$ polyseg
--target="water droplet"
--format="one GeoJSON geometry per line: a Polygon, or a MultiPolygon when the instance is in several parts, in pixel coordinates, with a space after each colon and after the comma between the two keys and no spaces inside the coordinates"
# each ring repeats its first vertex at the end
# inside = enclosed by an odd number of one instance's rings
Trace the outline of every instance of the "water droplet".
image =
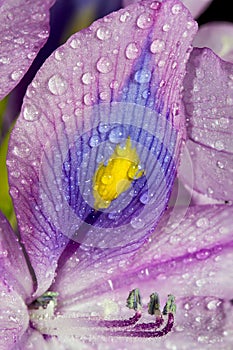
{"type": "Polygon", "coordinates": [[[11,73],[11,79],[15,81],[19,80],[22,76],[23,75],[23,71],[19,69],[14,71],[11,73]]]}
{"type": "Polygon", "coordinates": [[[110,96],[111,97],[108,91],[103,91],[99,93],[99,98],[104,101],[109,100],[110,100],[110,96]]]}
{"type": "Polygon", "coordinates": [[[64,52],[61,50],[57,50],[56,52],[55,50],[54,56],[57,61],[61,61],[62,60],[64,56],[64,52]]]}
{"type": "Polygon", "coordinates": [[[120,86],[119,85],[118,81],[115,80],[110,83],[110,88],[115,89],[116,89],[120,86]]]}
{"type": "Polygon", "coordinates": [[[205,260],[210,256],[210,252],[206,250],[202,250],[204,251],[200,251],[195,254],[197,259],[200,260],[205,260]]]}
{"type": "Polygon", "coordinates": [[[49,79],[48,83],[48,87],[51,93],[55,95],[61,95],[65,93],[68,87],[66,80],[60,75],[59,74],[55,74],[49,79]]]}
{"type": "Polygon", "coordinates": [[[112,63],[108,57],[102,57],[98,60],[97,64],[97,68],[100,73],[109,73],[112,69],[112,63]]]}
{"type": "Polygon", "coordinates": [[[80,40],[76,39],[72,39],[70,43],[70,47],[74,49],[78,48],[79,47],[81,43],[80,40]]]}
{"type": "Polygon", "coordinates": [[[147,69],[140,69],[142,70],[138,70],[135,74],[134,77],[135,81],[141,84],[142,83],[146,83],[150,82],[151,78],[151,71],[150,71],[147,69]]]}
{"type": "Polygon", "coordinates": [[[12,150],[13,154],[14,154],[19,157],[22,158],[26,157],[30,155],[30,150],[26,144],[25,143],[21,143],[20,147],[16,146],[14,146],[13,151],[12,150]]]}
{"type": "Polygon", "coordinates": [[[131,42],[133,43],[129,43],[127,47],[126,46],[126,50],[125,53],[127,58],[130,59],[136,59],[139,55],[139,49],[137,45],[138,44],[131,42]]]}
{"type": "Polygon", "coordinates": [[[116,126],[118,127],[114,127],[110,132],[109,137],[110,142],[115,143],[119,143],[125,139],[126,139],[126,132],[124,127],[122,126],[116,126]]]}
{"type": "Polygon", "coordinates": [[[220,161],[217,161],[216,164],[218,168],[223,169],[224,168],[224,164],[220,161]]]}
{"type": "Polygon", "coordinates": [[[203,218],[198,219],[196,223],[197,228],[198,227],[207,228],[209,225],[209,221],[208,219],[203,217],[203,218]]]}
{"type": "Polygon", "coordinates": [[[94,100],[91,94],[92,93],[88,93],[84,95],[83,99],[84,103],[88,106],[91,106],[94,102],[94,100]]]}
{"type": "Polygon", "coordinates": [[[207,303],[207,309],[210,310],[215,310],[221,305],[221,301],[218,299],[214,300],[212,300],[207,303]]]}
{"type": "Polygon", "coordinates": [[[131,18],[131,16],[129,12],[128,11],[124,12],[122,15],[121,13],[120,20],[122,23],[128,22],[131,18]]]}
{"type": "Polygon", "coordinates": [[[150,14],[144,13],[143,13],[138,17],[137,22],[137,26],[142,29],[146,29],[151,27],[153,23],[153,18],[150,14]]]}
{"type": "Polygon", "coordinates": [[[102,122],[100,122],[98,126],[98,131],[101,133],[106,133],[109,129],[109,125],[102,122]]]}
{"type": "Polygon", "coordinates": [[[10,191],[9,191],[11,196],[15,199],[19,197],[19,192],[17,188],[12,186],[11,185],[10,191]]]}
{"type": "Polygon", "coordinates": [[[233,98],[229,96],[226,98],[226,101],[227,105],[232,106],[233,104],[233,98]]]}
{"type": "Polygon", "coordinates": [[[139,229],[144,227],[145,226],[145,222],[140,218],[137,217],[133,218],[130,222],[131,226],[136,229],[139,229]]]}
{"type": "Polygon", "coordinates": [[[218,140],[214,143],[214,146],[217,150],[222,151],[220,150],[224,150],[224,145],[223,141],[219,140],[218,140]]]}
{"type": "Polygon", "coordinates": [[[97,38],[101,40],[105,40],[110,39],[112,34],[111,35],[111,31],[108,28],[104,27],[99,27],[96,33],[97,38]]]}
{"type": "Polygon", "coordinates": [[[26,104],[24,107],[23,114],[24,119],[28,121],[33,121],[37,120],[39,116],[39,112],[37,108],[33,105],[26,104]]]}
{"type": "Polygon", "coordinates": [[[83,83],[87,85],[93,83],[95,80],[95,76],[90,73],[91,72],[87,72],[83,74],[81,79],[83,83]]]}
{"type": "Polygon", "coordinates": [[[168,24],[164,24],[162,28],[162,29],[164,32],[168,32],[170,29],[170,25],[168,24]]]}
{"type": "Polygon", "coordinates": [[[158,63],[158,67],[162,68],[163,67],[164,67],[166,62],[163,60],[159,60],[158,63]]]}
{"type": "Polygon", "coordinates": [[[177,66],[177,62],[175,60],[172,64],[172,69],[175,69],[177,66]]]}
{"type": "Polygon", "coordinates": [[[229,122],[229,118],[223,117],[221,117],[218,121],[218,125],[223,128],[225,129],[228,128],[229,122]]]}
{"type": "Polygon", "coordinates": [[[159,3],[161,2],[155,1],[154,1],[150,4],[150,8],[154,10],[158,10],[161,4],[159,3]]]}
{"type": "Polygon", "coordinates": [[[147,99],[150,95],[150,91],[146,89],[146,91],[145,89],[142,93],[142,97],[145,99],[147,99]]]}
{"type": "Polygon", "coordinates": [[[176,4],[172,7],[171,12],[172,10],[172,14],[176,15],[180,13],[182,9],[181,5],[180,4],[176,4]]]}
{"type": "Polygon", "coordinates": [[[152,53],[158,53],[162,52],[165,48],[165,43],[164,41],[159,39],[156,39],[151,43],[150,50],[152,53]]]}
{"type": "Polygon", "coordinates": [[[100,144],[101,140],[99,136],[97,135],[93,135],[89,140],[89,145],[92,147],[96,147],[100,144]]]}
{"type": "Polygon", "coordinates": [[[13,20],[14,19],[14,15],[10,12],[8,12],[6,16],[8,20],[13,20]]]}
{"type": "Polygon", "coordinates": [[[143,204],[147,204],[149,201],[149,197],[147,193],[143,193],[145,194],[142,194],[140,198],[140,202],[143,204]]]}
{"type": "Polygon", "coordinates": [[[108,185],[106,184],[111,184],[113,181],[113,177],[110,175],[106,175],[106,174],[102,176],[101,181],[102,183],[108,185]]]}

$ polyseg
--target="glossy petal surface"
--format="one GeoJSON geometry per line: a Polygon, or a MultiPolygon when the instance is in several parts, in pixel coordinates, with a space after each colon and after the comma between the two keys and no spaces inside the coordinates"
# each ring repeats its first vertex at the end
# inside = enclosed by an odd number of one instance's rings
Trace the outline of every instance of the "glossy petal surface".
{"type": "Polygon", "coordinates": [[[28,328],[28,329],[20,340],[15,346],[12,350],[27,350],[31,349],[36,350],[65,350],[66,348],[54,337],[52,338],[48,337],[48,339],[45,339],[42,334],[35,330],[31,328],[28,328]]]}
{"type": "Polygon", "coordinates": [[[112,347],[116,348],[123,344],[127,344],[127,348],[133,343],[133,349],[140,349],[143,343],[145,349],[155,349],[168,348],[172,345],[182,350],[193,349],[209,349],[214,348],[230,350],[233,338],[232,326],[232,290],[231,281],[233,277],[231,267],[233,255],[232,222],[233,207],[225,206],[202,206],[198,207],[190,207],[186,215],[181,208],[176,211],[176,216],[172,216],[172,211],[168,211],[164,216],[149,242],[132,256],[118,255],[119,260],[114,258],[106,260],[89,259],[89,267],[79,259],[79,253],[71,258],[63,268],[59,271],[53,288],[59,292],[58,309],[64,317],[50,322],[54,334],[61,332],[60,336],[75,333],[75,337],[89,339],[94,347],[107,349],[109,338],[101,337],[97,329],[93,328],[93,324],[88,327],[83,316],[98,316],[102,319],[126,319],[132,316],[125,306],[125,301],[130,290],[139,286],[143,299],[143,321],[152,321],[146,314],[146,307],[149,296],[152,292],[157,291],[163,301],[167,294],[171,293],[176,296],[177,308],[174,331],[165,337],[152,342],[126,338],[121,339],[111,338],[112,347]]]}
{"type": "Polygon", "coordinates": [[[201,48],[203,47],[207,47],[211,49],[219,56],[226,61],[233,62],[233,24],[226,22],[210,22],[200,27],[197,34],[194,39],[193,46],[201,48]]]}
{"type": "Polygon", "coordinates": [[[13,344],[18,340],[27,328],[29,319],[26,306],[24,301],[28,295],[32,290],[32,281],[27,268],[26,262],[15,236],[12,230],[4,217],[0,213],[0,292],[0,349],[10,349],[13,344]]]}
{"type": "MultiPolygon", "coordinates": [[[[212,1],[213,0],[198,0],[200,1],[192,0],[181,0],[186,7],[188,8],[191,13],[193,17],[197,18],[208,6],[212,1]]],[[[133,3],[139,2],[139,0],[123,0],[124,7],[125,6],[127,6],[133,3]]],[[[158,2],[162,2],[164,0],[158,0],[158,2]]]]}
{"type": "Polygon", "coordinates": [[[176,1],[170,0],[154,8],[149,1],[112,14],[96,22],[89,28],[72,36],[65,45],[58,49],[47,61],[35,78],[28,90],[20,117],[12,135],[8,164],[10,172],[10,182],[17,190],[13,197],[18,216],[20,228],[27,222],[27,229],[21,230],[22,235],[40,284],[47,287],[52,280],[57,260],[69,237],[75,237],[79,243],[80,235],[84,234],[85,244],[105,248],[125,245],[143,238],[157,222],[166,205],[174,178],[176,165],[184,130],[184,117],[180,97],[181,82],[185,72],[185,66],[189,53],[189,46],[197,26],[184,7],[176,6],[176,1]],[[136,148],[146,175],[133,183],[133,188],[117,199],[110,207],[110,212],[93,212],[92,178],[101,161],[106,162],[112,154],[117,144],[121,144],[123,154],[125,140],[129,137],[136,148]]]}
{"type": "MultiPolygon", "coordinates": [[[[192,53],[188,65],[188,72],[184,81],[184,99],[188,120],[188,136],[187,147],[190,153],[193,164],[194,178],[194,190],[211,198],[222,200],[231,200],[233,197],[233,180],[232,173],[233,151],[233,134],[232,130],[233,124],[232,110],[233,102],[233,67],[231,63],[225,62],[220,59],[210,49],[195,49],[192,53]]],[[[184,167],[179,168],[180,175],[186,184],[190,187],[189,180],[184,167]]]]}
{"type": "Polygon", "coordinates": [[[1,72],[0,79],[0,99],[7,95],[17,84],[22,78],[30,66],[40,49],[45,43],[49,34],[49,9],[55,1],[51,0],[42,1],[40,0],[33,1],[17,0],[9,0],[1,4],[0,11],[0,35],[1,39],[0,52],[0,68],[1,72]]]}

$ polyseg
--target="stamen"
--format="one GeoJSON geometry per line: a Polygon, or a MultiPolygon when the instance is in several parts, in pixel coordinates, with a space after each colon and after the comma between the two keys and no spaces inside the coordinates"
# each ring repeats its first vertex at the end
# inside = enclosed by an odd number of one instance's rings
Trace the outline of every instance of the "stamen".
{"type": "Polygon", "coordinates": [[[29,309],[33,309],[38,310],[39,308],[46,309],[51,302],[53,304],[53,308],[55,308],[57,306],[57,302],[58,292],[48,291],[43,294],[43,295],[39,297],[29,305],[29,309]]]}

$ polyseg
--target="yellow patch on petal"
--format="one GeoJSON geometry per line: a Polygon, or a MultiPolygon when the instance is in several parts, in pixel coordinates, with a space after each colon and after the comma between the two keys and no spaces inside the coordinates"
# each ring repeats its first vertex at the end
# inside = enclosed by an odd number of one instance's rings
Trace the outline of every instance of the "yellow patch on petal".
{"type": "Polygon", "coordinates": [[[117,145],[113,153],[108,161],[107,166],[101,163],[95,173],[93,177],[93,193],[95,201],[94,206],[95,209],[98,210],[102,208],[108,208],[112,201],[118,197],[122,193],[129,189],[133,180],[140,178],[143,175],[144,171],[140,169],[139,164],[140,160],[135,147],[133,149],[130,138],[129,136],[124,147],[117,145]]]}

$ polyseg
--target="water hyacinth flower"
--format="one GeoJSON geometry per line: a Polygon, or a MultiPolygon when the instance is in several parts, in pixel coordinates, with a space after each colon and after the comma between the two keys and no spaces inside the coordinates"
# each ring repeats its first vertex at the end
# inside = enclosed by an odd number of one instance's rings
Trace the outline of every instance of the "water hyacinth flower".
{"type": "MultiPolygon", "coordinates": [[[[175,177],[182,143],[185,137],[185,121],[181,98],[181,90],[191,43],[197,28],[190,14],[178,1],[168,0],[163,2],[145,1],[99,20],[89,28],[73,36],[47,60],[28,89],[21,114],[12,135],[8,159],[11,189],[22,239],[30,266],[28,271],[24,256],[7,223],[2,219],[2,257],[1,272],[2,280],[1,327],[4,331],[1,345],[6,348],[24,349],[28,348],[111,349],[124,347],[137,349],[148,348],[210,349],[216,346],[220,349],[230,349],[232,342],[232,289],[229,282],[232,278],[231,266],[232,252],[231,206],[194,206],[183,212],[182,208],[173,215],[171,210],[165,212],[175,177]],[[174,327],[175,300],[171,294],[175,295],[178,308],[174,327]],[[163,300],[161,309],[156,291],[163,300]]],[[[225,92],[229,100],[231,90],[224,89],[232,68],[230,64],[225,65],[209,50],[195,50],[188,66],[191,79],[185,78],[187,111],[191,120],[197,105],[205,112],[207,91],[200,73],[195,75],[197,65],[211,78],[210,59],[219,65],[219,71],[225,80],[215,86],[214,94],[225,92]],[[198,91],[202,93],[204,107],[200,101],[198,91]]],[[[206,177],[205,182],[195,181],[195,190],[205,192],[208,181],[206,177]]],[[[187,133],[197,132],[194,125],[187,133]]],[[[216,199],[224,199],[221,190],[216,199]]],[[[231,153],[225,154],[229,163],[231,153]]],[[[210,169],[216,164],[208,162],[210,169]]],[[[229,173],[224,174],[230,182],[229,173]]],[[[223,153],[216,153],[220,159],[223,153]]]]}

